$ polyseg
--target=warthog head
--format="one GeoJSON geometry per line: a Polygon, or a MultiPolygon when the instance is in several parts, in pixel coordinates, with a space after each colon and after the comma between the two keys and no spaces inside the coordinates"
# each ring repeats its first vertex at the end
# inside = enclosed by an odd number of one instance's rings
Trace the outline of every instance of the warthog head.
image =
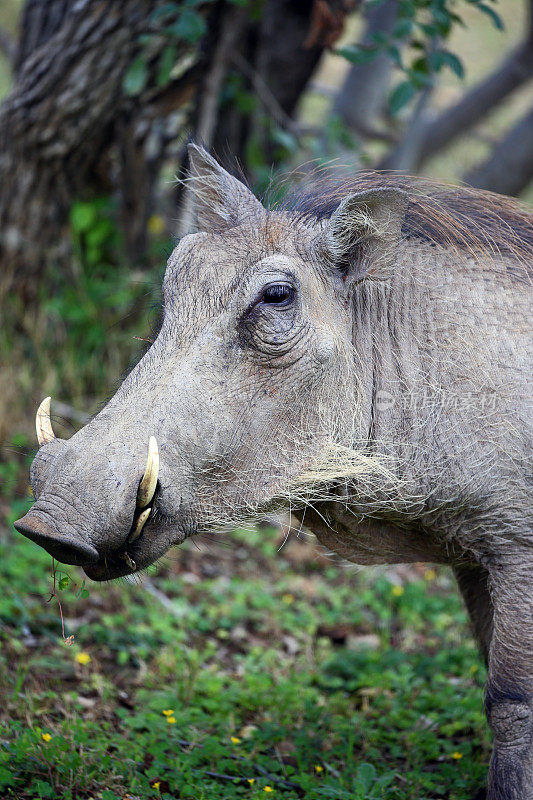
{"type": "Polygon", "coordinates": [[[48,398],[38,410],[37,427],[41,447],[32,465],[31,480],[36,503],[15,527],[62,562],[81,565],[92,579],[103,580],[144,568],[186,537],[243,521],[271,509],[296,502],[312,485],[347,476],[364,467],[364,457],[351,448],[369,432],[355,366],[351,291],[370,262],[385,258],[389,245],[398,239],[406,195],[390,188],[348,196],[327,222],[317,224],[284,209],[268,212],[243,184],[228,174],[204,151],[192,145],[190,183],[196,197],[200,232],[182,239],[169,259],[163,286],[164,305],[162,325],[155,341],[103,410],[68,441],[55,438],[50,423],[48,398]],[[364,258],[352,256],[365,241],[364,258]]]}

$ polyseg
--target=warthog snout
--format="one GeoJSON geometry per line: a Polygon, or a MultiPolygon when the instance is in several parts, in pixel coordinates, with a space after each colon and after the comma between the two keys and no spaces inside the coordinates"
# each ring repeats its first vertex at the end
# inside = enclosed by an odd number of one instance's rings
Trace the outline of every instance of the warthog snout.
{"type": "Polygon", "coordinates": [[[159,453],[156,437],[149,436],[147,463],[141,476],[134,467],[135,459],[125,446],[117,459],[114,445],[108,446],[97,470],[86,467],[83,451],[73,447],[61,447],[63,442],[55,437],[50,420],[50,398],[46,398],[39,407],[36,418],[37,436],[41,449],[35,462],[32,476],[38,489],[36,502],[32,509],[14,525],[17,530],[42,547],[60,562],[84,567],[103,577],[117,572],[117,561],[119,572],[132,572],[137,565],[131,554],[152,515],[159,475],[159,453]],[[65,491],[65,474],[73,491],[65,491]],[[102,504],[107,512],[102,514],[102,504]]]}
{"type": "Polygon", "coordinates": [[[52,527],[35,513],[31,511],[15,523],[15,528],[21,533],[42,547],[56,559],[62,563],[80,566],[93,563],[98,560],[98,551],[88,542],[72,534],[65,533],[52,527]]]}

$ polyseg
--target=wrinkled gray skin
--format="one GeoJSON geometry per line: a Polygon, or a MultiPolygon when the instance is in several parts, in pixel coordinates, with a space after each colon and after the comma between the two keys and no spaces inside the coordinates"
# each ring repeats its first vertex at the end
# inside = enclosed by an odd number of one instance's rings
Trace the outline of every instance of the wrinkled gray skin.
{"type": "Polygon", "coordinates": [[[489,800],[533,800],[533,539],[527,462],[532,442],[526,383],[532,374],[528,291],[491,267],[483,269],[470,258],[400,234],[409,197],[399,190],[381,190],[347,198],[330,220],[312,225],[279,212],[267,212],[242,184],[227,174],[201,149],[191,146],[191,180],[198,202],[199,233],[183,238],[170,258],[164,281],[164,321],[156,340],[104,409],[68,441],[55,440],[41,447],[30,472],[36,503],[17,527],[64,562],[81,564],[90,578],[102,580],[131,572],[125,551],[140,570],[187,537],[282,504],[292,482],[309,470],[330,439],[368,455],[387,458],[387,475],[338,482],[312,504],[301,503],[296,514],[329,550],[360,564],[423,560],[452,564],[489,666],[486,707],[495,742],[489,777],[489,800]],[[157,436],[161,464],[154,512],[136,542],[125,544],[134,518],[136,491],[145,466],[149,435],[157,436]],[[293,287],[287,303],[265,302],[265,288],[274,284],[293,287]],[[364,257],[349,262],[355,241],[364,257]]]}

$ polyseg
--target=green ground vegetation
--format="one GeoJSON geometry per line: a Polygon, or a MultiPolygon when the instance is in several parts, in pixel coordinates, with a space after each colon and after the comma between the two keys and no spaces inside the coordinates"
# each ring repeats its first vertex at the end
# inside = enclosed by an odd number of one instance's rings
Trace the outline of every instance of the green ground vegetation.
{"type": "MultiPolygon", "coordinates": [[[[52,561],[43,551],[21,537],[5,532],[0,548],[1,620],[0,796],[19,800],[91,798],[190,798],[212,800],[265,797],[412,800],[467,800],[483,784],[490,748],[482,707],[483,668],[468,630],[465,614],[450,573],[421,566],[408,572],[357,571],[318,555],[316,545],[293,535],[280,551],[284,534],[272,527],[184,544],[139,583],[86,584],[75,568],[56,571],[56,597],[52,597],[52,561]],[[62,635],[58,598],[64,615],[66,643],[62,635]]],[[[21,514],[28,501],[15,501],[11,517],[21,514]]]]}

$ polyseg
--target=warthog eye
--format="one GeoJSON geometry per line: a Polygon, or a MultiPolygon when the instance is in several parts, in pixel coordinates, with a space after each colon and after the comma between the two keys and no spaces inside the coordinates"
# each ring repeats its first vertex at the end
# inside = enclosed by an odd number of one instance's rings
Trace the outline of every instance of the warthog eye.
{"type": "Polygon", "coordinates": [[[292,302],[294,295],[294,288],[288,284],[273,284],[267,287],[266,287],[262,294],[260,302],[265,304],[280,305],[287,305],[292,302]]]}

